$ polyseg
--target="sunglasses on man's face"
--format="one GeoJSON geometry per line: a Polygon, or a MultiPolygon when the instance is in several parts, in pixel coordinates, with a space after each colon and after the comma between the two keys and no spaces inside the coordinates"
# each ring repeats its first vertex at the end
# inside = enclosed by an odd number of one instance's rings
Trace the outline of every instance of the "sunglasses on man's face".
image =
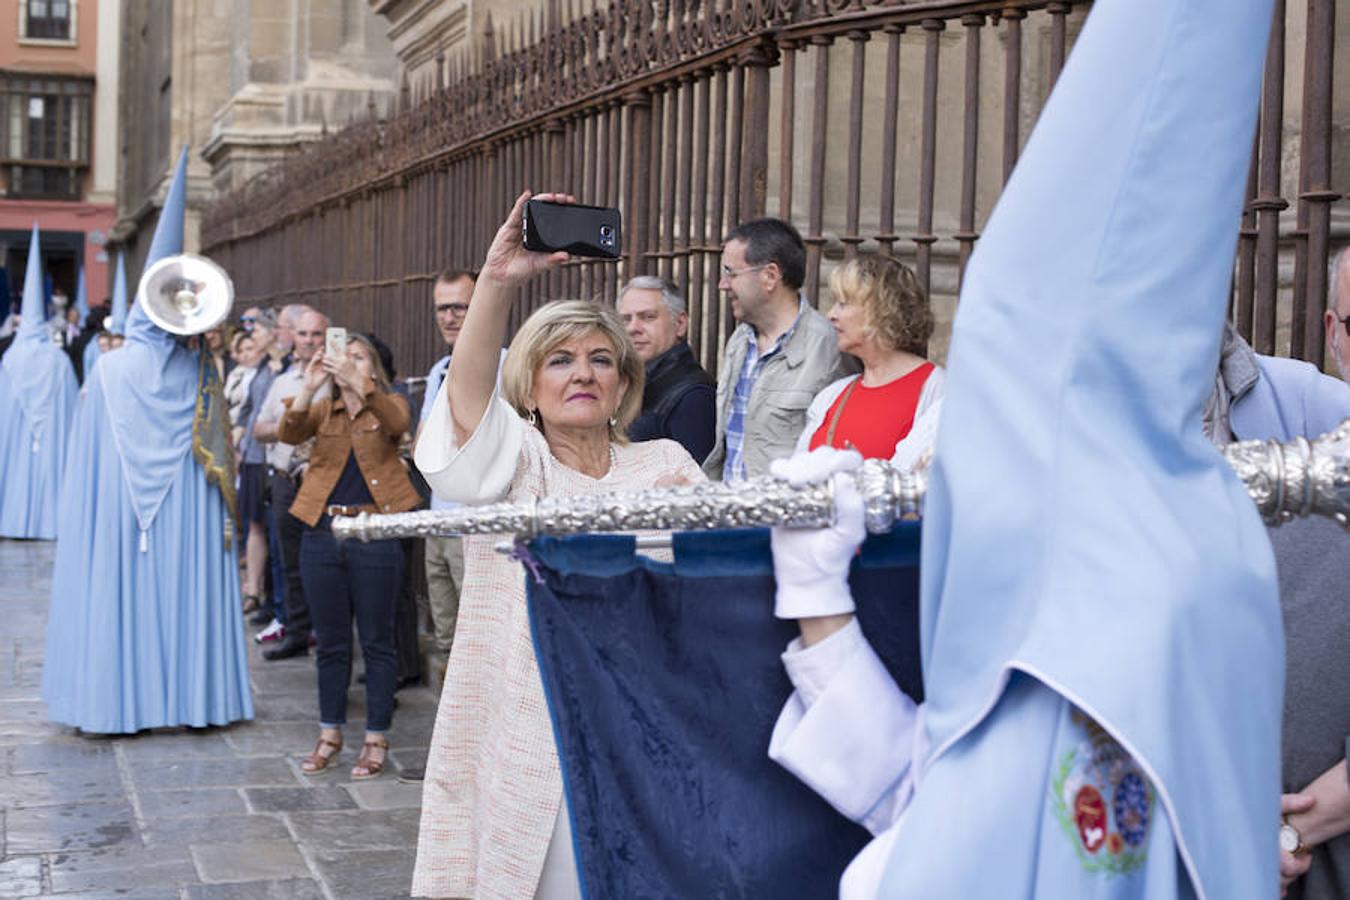
{"type": "Polygon", "coordinates": [[[1350,315],[1338,318],[1337,321],[1342,325],[1346,332],[1347,336],[1350,336],[1350,315]]]}

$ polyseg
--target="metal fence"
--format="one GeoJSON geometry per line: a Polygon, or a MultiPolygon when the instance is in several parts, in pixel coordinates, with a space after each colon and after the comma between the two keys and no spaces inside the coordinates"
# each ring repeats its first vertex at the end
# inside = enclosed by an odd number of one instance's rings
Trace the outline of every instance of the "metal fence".
{"type": "MultiPolygon", "coordinates": [[[[690,297],[691,343],[711,371],[733,322],[716,286],[721,237],[735,222],[766,213],[797,223],[808,245],[807,299],[821,305],[823,276],[836,261],[873,248],[905,256],[933,295],[941,323],[949,323],[963,266],[1060,69],[1088,5],[1084,0],[620,0],[579,10],[574,0],[548,0],[533,17],[485,33],[441,64],[440,84],[404,88],[395,114],[350,125],[214,203],[203,221],[203,247],[232,273],[241,303],[308,302],[350,327],[374,329],[392,345],[405,372],[424,370],[442,351],[430,314],[430,288],[438,269],[475,266],[520,189],[570,191],[583,202],[619,206],[625,218],[624,253],[620,263],[577,261],[522,291],[513,325],[544,301],[572,295],[613,299],[620,283],[635,274],[656,272],[679,280],[690,297]]],[[[1258,349],[1322,361],[1321,327],[1330,223],[1334,0],[1310,0],[1293,13],[1279,0],[1234,282],[1234,315],[1258,349]],[[1296,163],[1284,158],[1286,20],[1295,12],[1306,36],[1296,163]],[[1293,260],[1292,291],[1280,289],[1281,244],[1293,260]],[[1297,173],[1297,196],[1284,197],[1281,165],[1297,173]],[[1280,212],[1297,202],[1297,228],[1280,231],[1280,212]],[[1289,336],[1276,347],[1282,295],[1289,336]]]]}

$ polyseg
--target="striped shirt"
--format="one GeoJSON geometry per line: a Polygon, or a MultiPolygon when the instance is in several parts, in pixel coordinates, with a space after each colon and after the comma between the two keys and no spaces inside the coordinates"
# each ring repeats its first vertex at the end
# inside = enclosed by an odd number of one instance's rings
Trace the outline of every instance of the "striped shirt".
{"type": "Polygon", "coordinates": [[[765,353],[760,354],[757,340],[752,331],[748,333],[746,354],[734,389],[731,407],[725,431],[725,461],[723,473],[723,481],[744,480],[747,476],[743,452],[745,418],[753,388],[768,360],[779,353],[794,333],[801,316],[800,307],[799,313],[790,326],[765,353]]]}

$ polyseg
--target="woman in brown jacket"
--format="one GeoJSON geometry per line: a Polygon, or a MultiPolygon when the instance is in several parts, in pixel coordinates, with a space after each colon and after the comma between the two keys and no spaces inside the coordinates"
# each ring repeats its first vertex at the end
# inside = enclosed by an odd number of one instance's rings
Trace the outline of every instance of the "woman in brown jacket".
{"type": "Polygon", "coordinates": [[[337,543],[331,532],[331,518],[366,512],[400,512],[415,507],[421,501],[398,455],[399,441],[411,424],[407,400],[393,392],[373,344],[364,335],[350,334],[345,358],[327,358],[319,351],[306,368],[304,387],[291,403],[278,428],[280,441],[297,444],[315,436],[310,464],[290,512],[308,526],[300,543],[300,571],[316,634],[321,733],[315,749],[301,763],[307,775],[323,773],[341,749],[351,665],[351,626],[355,618],[366,669],[367,719],[363,749],[351,772],[353,779],[374,778],[383,772],[388,746],[385,734],[391,724],[397,675],[394,624],[404,562],[399,540],[337,543]]]}

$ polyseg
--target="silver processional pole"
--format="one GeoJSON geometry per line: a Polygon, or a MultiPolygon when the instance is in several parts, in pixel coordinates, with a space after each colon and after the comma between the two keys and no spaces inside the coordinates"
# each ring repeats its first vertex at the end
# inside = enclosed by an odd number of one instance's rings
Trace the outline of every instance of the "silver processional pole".
{"type": "MultiPolygon", "coordinates": [[[[335,537],[366,540],[499,533],[525,539],[537,536],[603,532],[680,531],[771,526],[824,527],[834,519],[833,490],[828,482],[797,487],[770,475],[731,483],[715,482],[634,492],[618,492],[540,499],[528,504],[496,504],[443,511],[359,515],[332,521],[335,537]]],[[[1297,517],[1316,515],[1332,517],[1343,526],[1350,524],[1350,419],[1311,442],[1301,437],[1289,442],[1253,441],[1232,443],[1221,451],[1248,491],[1265,522],[1274,526],[1297,517]]],[[[856,474],[869,533],[885,533],[896,521],[916,519],[921,515],[927,480],[927,470],[905,471],[880,460],[866,460],[856,474]]]]}

